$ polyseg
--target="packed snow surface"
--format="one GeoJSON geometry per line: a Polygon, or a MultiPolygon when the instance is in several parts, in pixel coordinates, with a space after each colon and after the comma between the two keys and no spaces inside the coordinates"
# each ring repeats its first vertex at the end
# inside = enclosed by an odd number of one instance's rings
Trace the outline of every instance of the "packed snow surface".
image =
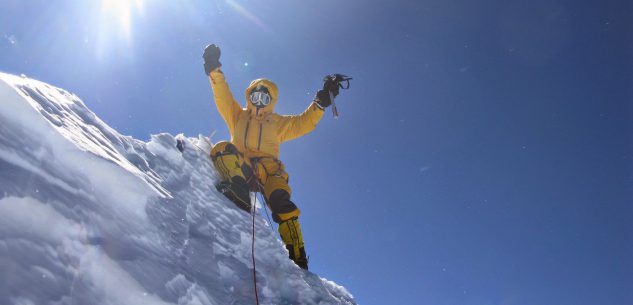
{"type": "MultiPolygon", "coordinates": [[[[251,255],[251,217],[223,197],[213,186],[217,176],[207,155],[209,144],[205,137],[189,138],[167,134],[153,135],[148,143],[120,134],[102,121],[74,94],[32,79],[0,73],[0,304],[28,305],[33,304],[147,304],[255,304],[251,255]],[[184,139],[186,148],[183,153],[176,149],[176,139],[184,139]]],[[[257,279],[260,304],[355,304],[351,295],[343,287],[297,267],[287,258],[288,253],[269,226],[258,214],[255,220],[257,279]]]]}

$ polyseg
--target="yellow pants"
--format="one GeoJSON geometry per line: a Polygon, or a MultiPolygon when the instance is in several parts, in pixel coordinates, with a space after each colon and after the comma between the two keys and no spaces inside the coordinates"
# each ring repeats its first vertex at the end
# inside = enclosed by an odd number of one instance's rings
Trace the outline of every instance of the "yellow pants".
{"type": "Polygon", "coordinates": [[[300,211],[294,203],[290,200],[291,190],[288,184],[289,178],[281,161],[271,157],[245,158],[231,142],[222,141],[214,145],[211,154],[214,164],[224,182],[236,182],[246,184],[242,188],[249,188],[253,191],[263,192],[267,204],[273,213],[273,220],[279,224],[279,232],[292,260],[302,268],[307,269],[307,259],[304,248],[304,243],[298,218],[300,211]]]}
{"type": "Polygon", "coordinates": [[[300,215],[300,211],[294,203],[290,199],[292,192],[288,183],[289,177],[282,162],[272,157],[261,157],[249,159],[244,157],[230,142],[222,141],[214,145],[211,154],[214,164],[216,168],[222,176],[222,179],[226,181],[238,176],[246,180],[249,186],[252,191],[259,191],[263,194],[276,222],[280,222],[285,221],[300,215]]]}

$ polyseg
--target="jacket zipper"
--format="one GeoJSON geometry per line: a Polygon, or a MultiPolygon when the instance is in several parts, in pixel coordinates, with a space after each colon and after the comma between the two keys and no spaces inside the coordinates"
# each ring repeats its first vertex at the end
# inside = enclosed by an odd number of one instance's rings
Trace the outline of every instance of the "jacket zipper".
{"type": "Polygon", "coordinates": [[[249,116],[245,130],[244,142],[244,146],[247,150],[248,148],[248,144],[247,146],[248,138],[248,134],[250,122],[250,118],[249,116]]]}
{"type": "Polygon", "coordinates": [[[263,127],[261,122],[259,125],[259,130],[258,143],[257,147],[258,151],[260,150],[261,142],[262,131],[263,127]]]}

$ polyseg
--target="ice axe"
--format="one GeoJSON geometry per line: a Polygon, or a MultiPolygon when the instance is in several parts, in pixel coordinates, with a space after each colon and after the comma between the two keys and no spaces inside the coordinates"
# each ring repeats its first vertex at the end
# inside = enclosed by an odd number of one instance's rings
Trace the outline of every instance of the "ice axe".
{"type": "Polygon", "coordinates": [[[335,74],[327,75],[324,79],[324,89],[328,90],[329,96],[331,101],[332,111],[334,118],[338,118],[339,114],[335,102],[335,98],[338,94],[340,89],[348,89],[350,85],[349,80],[353,79],[352,78],[342,74],[335,74]]]}

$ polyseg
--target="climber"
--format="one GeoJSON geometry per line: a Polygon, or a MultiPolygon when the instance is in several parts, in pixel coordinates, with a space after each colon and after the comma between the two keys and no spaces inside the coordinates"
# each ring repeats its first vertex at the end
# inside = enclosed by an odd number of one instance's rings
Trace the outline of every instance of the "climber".
{"type": "Polygon", "coordinates": [[[209,77],[217,109],[227,125],[231,136],[231,140],[218,142],[211,151],[211,158],[222,178],[217,188],[239,207],[247,211],[251,209],[250,191],[258,191],[262,193],[273,214],[273,220],[279,224],[278,231],[289,252],[289,256],[300,268],[309,269],[299,219],[300,211],[291,200],[291,189],[288,184],[288,175],[283,164],[278,158],[280,144],[304,135],[312,131],[323,116],[325,108],[331,105],[331,99],[338,94],[338,88],[328,91],[326,86],[317,92],[316,97],[304,112],[298,115],[280,115],[273,112],[278,98],[278,88],[271,80],[261,78],[252,81],[245,91],[246,108],[242,108],[234,98],[220,69],[220,48],[213,44],[206,46],[203,54],[205,74],[209,77]]]}

